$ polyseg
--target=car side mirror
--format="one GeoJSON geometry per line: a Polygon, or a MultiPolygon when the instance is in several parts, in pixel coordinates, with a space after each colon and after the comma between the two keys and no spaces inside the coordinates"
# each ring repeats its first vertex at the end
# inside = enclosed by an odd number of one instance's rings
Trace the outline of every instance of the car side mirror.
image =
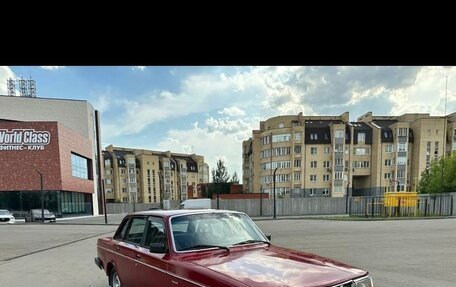
{"type": "Polygon", "coordinates": [[[163,243],[151,243],[149,247],[149,251],[152,253],[166,253],[167,250],[165,244],[163,243]]]}
{"type": "Polygon", "coordinates": [[[271,241],[271,237],[272,239],[271,234],[267,233],[266,235],[265,233],[266,238],[270,241],[271,241]]]}

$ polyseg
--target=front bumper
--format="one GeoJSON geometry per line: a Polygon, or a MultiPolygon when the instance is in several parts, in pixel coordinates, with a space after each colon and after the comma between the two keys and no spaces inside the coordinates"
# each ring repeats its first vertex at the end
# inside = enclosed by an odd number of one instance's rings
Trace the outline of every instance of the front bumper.
{"type": "Polygon", "coordinates": [[[95,264],[102,270],[103,270],[103,264],[101,260],[100,261],[99,257],[95,257],[94,260],[95,264]]]}

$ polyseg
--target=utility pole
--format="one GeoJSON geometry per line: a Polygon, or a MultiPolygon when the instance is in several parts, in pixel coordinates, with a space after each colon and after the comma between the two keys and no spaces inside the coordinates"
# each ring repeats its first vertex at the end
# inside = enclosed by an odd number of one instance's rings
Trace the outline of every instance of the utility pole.
{"type": "Polygon", "coordinates": [[[277,167],[276,167],[273,173],[273,206],[274,204],[273,209],[273,217],[275,220],[276,216],[276,192],[275,187],[276,177],[275,179],[277,169],[279,168],[277,167]]]}
{"type": "Polygon", "coordinates": [[[262,193],[263,195],[262,189],[262,185],[260,185],[260,216],[262,216],[262,193]]]}

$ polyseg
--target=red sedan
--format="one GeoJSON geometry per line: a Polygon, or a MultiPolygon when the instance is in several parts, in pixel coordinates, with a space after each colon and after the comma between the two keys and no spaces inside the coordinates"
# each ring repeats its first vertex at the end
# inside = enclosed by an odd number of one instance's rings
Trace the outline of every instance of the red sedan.
{"type": "Polygon", "coordinates": [[[197,287],[231,287],[235,286],[256,287],[373,287],[373,283],[367,272],[339,262],[312,254],[275,246],[271,244],[268,238],[246,214],[234,211],[212,210],[159,210],[133,213],[126,216],[113,237],[99,238],[97,244],[97,256],[94,263],[106,272],[110,286],[117,287],[197,287]]]}

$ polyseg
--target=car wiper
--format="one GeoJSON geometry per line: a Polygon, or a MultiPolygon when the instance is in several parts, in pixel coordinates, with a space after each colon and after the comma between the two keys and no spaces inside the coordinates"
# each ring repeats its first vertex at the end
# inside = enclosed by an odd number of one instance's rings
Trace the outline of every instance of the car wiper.
{"type": "Polygon", "coordinates": [[[224,249],[228,251],[230,251],[230,250],[227,246],[211,245],[207,245],[199,244],[201,245],[196,245],[182,249],[178,250],[179,251],[183,251],[196,249],[211,248],[217,248],[224,249]]]}
{"type": "Polygon", "coordinates": [[[233,246],[237,245],[241,245],[253,243],[265,243],[269,245],[270,247],[271,243],[270,242],[263,240],[246,240],[244,241],[243,241],[233,244],[233,246]]]}

